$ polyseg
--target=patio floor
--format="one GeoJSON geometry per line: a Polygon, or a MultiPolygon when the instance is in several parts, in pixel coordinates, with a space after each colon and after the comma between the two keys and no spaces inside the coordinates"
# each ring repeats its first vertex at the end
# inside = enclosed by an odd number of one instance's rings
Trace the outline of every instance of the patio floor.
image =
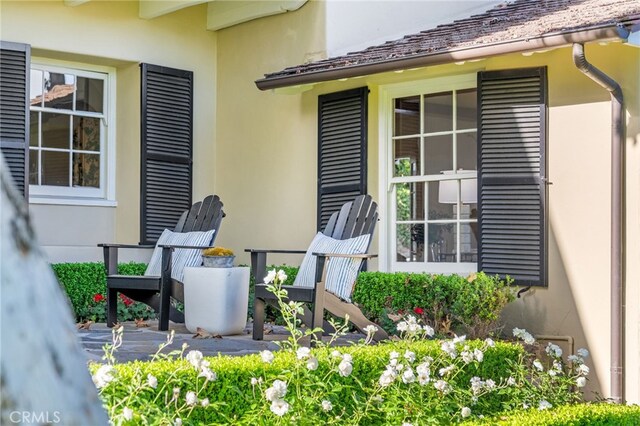
{"type": "MultiPolygon", "coordinates": [[[[251,337],[250,331],[252,326],[249,322],[243,333],[239,335],[225,336],[218,338],[194,338],[194,334],[188,331],[183,324],[170,323],[170,330],[176,330],[172,345],[164,349],[163,354],[175,349],[180,349],[183,343],[187,343],[189,347],[187,350],[199,350],[206,356],[228,355],[236,356],[254,353],[267,349],[274,351],[279,349],[275,341],[287,339],[288,334],[282,326],[267,326],[265,330],[269,332],[263,341],[254,341],[251,337]]],[[[152,355],[156,353],[159,344],[166,342],[168,332],[157,331],[157,321],[148,321],[149,327],[139,328],[132,322],[124,322],[123,344],[117,351],[115,355],[118,362],[125,362],[137,360],[149,360],[152,355]]],[[[77,332],[89,360],[102,363],[103,346],[112,341],[112,331],[104,323],[92,324],[89,330],[82,329],[77,332]]],[[[337,345],[346,345],[365,337],[359,333],[350,333],[336,341],[337,345]]]]}

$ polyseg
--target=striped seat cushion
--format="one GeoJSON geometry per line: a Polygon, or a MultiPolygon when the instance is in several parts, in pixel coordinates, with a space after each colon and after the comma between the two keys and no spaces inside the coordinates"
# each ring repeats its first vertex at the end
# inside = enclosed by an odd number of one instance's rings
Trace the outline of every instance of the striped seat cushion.
{"type": "MultiPolygon", "coordinates": [[[[316,259],[318,258],[311,253],[365,254],[368,248],[370,236],[366,235],[344,240],[337,240],[319,232],[312,241],[305,255],[293,285],[305,287],[315,287],[316,259]]],[[[350,297],[363,259],[336,258],[328,258],[325,288],[332,293],[344,300],[350,302],[350,297]]]]}
{"type": "MultiPolygon", "coordinates": [[[[147,276],[161,276],[161,265],[162,249],[158,245],[178,245],[201,246],[209,246],[213,238],[214,230],[206,231],[198,231],[182,233],[178,233],[165,229],[158,240],[150,261],[144,275],[147,276]]],[[[183,276],[184,268],[188,266],[198,266],[202,265],[201,249],[175,249],[172,256],[172,278],[182,282],[183,276]]]]}

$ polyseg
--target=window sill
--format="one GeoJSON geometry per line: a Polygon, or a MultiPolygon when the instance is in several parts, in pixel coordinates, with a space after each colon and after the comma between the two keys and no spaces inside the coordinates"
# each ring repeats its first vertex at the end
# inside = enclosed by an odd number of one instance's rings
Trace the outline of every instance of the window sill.
{"type": "Polygon", "coordinates": [[[84,206],[109,207],[117,207],[117,201],[113,200],[100,199],[84,198],[79,197],[77,198],[67,197],[63,198],[59,197],[35,196],[29,196],[29,204],[54,205],[84,206]]]}

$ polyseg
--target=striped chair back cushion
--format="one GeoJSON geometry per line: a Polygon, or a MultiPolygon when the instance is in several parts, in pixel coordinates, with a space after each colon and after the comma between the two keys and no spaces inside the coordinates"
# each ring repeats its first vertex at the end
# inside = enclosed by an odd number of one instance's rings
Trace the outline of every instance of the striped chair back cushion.
{"type": "MultiPolygon", "coordinates": [[[[201,246],[207,246],[211,244],[215,230],[178,233],[165,229],[158,240],[150,261],[144,275],[147,276],[161,276],[161,264],[162,250],[158,245],[178,245],[201,246]]],[[[201,249],[175,249],[172,256],[172,278],[182,282],[183,278],[184,268],[188,266],[198,266],[202,265],[201,249]]]]}
{"type": "MultiPolygon", "coordinates": [[[[293,285],[305,287],[315,287],[316,259],[318,258],[311,253],[365,254],[369,244],[370,234],[344,240],[338,240],[327,236],[319,232],[312,241],[305,255],[293,285]]],[[[340,298],[349,302],[353,287],[362,263],[362,259],[337,258],[328,258],[325,288],[340,298]]]]}

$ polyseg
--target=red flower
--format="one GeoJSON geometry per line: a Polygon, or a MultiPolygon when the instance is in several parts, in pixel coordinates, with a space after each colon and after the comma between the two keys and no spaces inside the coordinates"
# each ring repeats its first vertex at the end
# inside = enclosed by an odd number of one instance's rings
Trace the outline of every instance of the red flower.
{"type": "Polygon", "coordinates": [[[127,307],[134,303],[134,301],[123,294],[121,294],[119,295],[121,299],[125,305],[127,307]]]}
{"type": "Polygon", "coordinates": [[[94,302],[97,303],[101,302],[105,300],[105,297],[101,294],[95,294],[93,298],[94,302]]]}
{"type": "Polygon", "coordinates": [[[414,307],[414,312],[419,315],[423,315],[424,314],[424,310],[422,308],[418,307],[416,307],[415,309],[414,307]]]}

